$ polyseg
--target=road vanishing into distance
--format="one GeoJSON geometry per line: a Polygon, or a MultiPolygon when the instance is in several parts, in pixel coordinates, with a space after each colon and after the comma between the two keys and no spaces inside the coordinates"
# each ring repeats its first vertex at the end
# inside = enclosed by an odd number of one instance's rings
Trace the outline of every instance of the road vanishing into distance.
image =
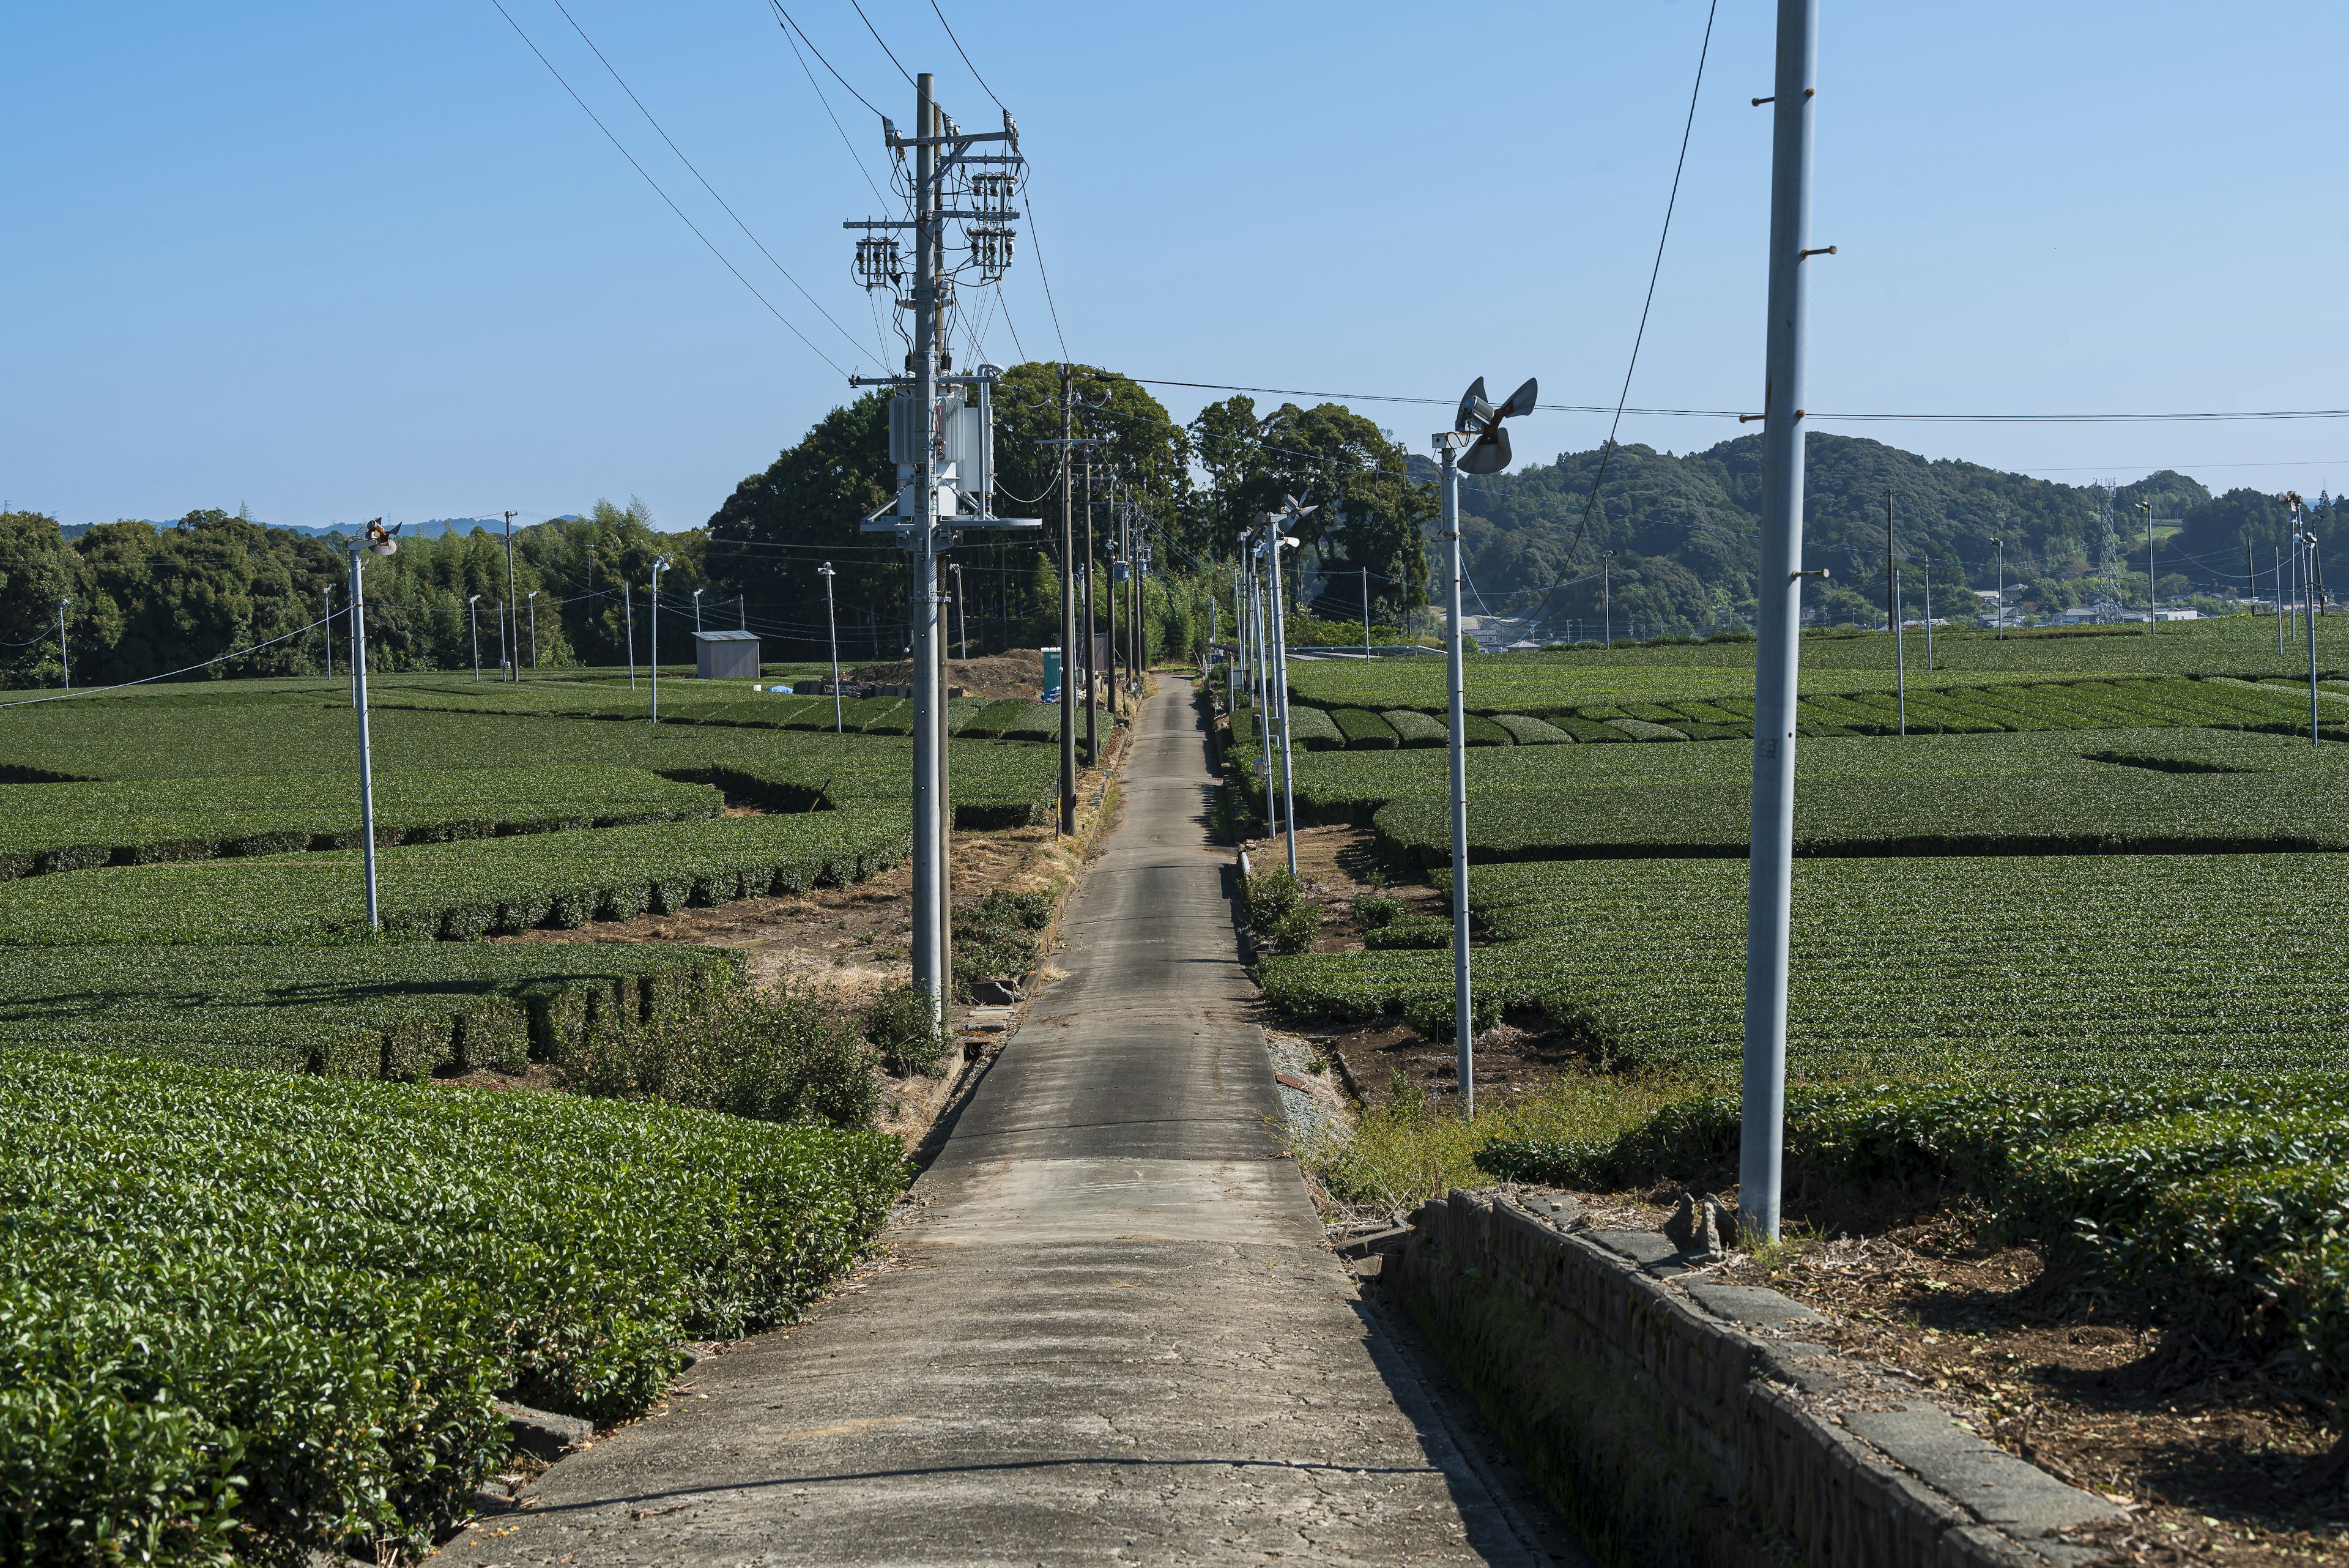
{"type": "Polygon", "coordinates": [[[1548,1563],[1580,1560],[1518,1490],[1497,1481],[1426,1356],[1368,1306],[1330,1250],[1294,1163],[1280,1156],[1276,1089],[1230,917],[1228,853],[1211,846],[1208,745],[1187,682],[1169,679],[1142,710],[1123,773],[1121,815],[1063,919],[1061,969],[974,1091],[889,1236],[890,1260],[795,1327],[758,1337],[696,1368],[662,1414],[622,1429],[545,1474],[525,1511],[481,1521],[441,1554],[455,1564],[1040,1564],[1133,1563],[1548,1563]]]}

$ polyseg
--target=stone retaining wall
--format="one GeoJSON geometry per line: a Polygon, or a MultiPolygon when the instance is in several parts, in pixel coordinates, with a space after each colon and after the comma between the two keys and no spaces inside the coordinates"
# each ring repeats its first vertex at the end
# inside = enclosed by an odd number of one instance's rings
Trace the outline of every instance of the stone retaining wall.
{"type": "Polygon", "coordinates": [[[1980,1438],[1944,1407],[1800,1336],[1811,1311],[1772,1290],[1711,1283],[1697,1272],[1707,1260],[1655,1233],[1572,1230],[1573,1204],[1456,1191],[1421,1209],[1390,1274],[1396,1290],[1483,1409],[1602,1561],[1635,1564],[1826,1565],[1829,1568],[2072,1567],[2098,1554],[2059,1537],[2065,1528],[2115,1517],[2118,1510],[1980,1438]]]}

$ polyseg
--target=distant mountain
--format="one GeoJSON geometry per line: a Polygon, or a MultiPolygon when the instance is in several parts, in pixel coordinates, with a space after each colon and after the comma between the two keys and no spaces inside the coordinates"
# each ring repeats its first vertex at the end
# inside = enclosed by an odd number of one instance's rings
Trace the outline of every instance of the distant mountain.
{"type": "MultiPolygon", "coordinates": [[[[1885,507],[1891,497],[1893,555],[1900,561],[1904,607],[1915,613],[1930,570],[1938,614],[1957,604],[1960,589],[1990,587],[1998,580],[2002,540],[2005,580],[2049,611],[2094,597],[2110,552],[2137,602],[2143,603],[2147,516],[2156,524],[2156,566],[2164,597],[2243,589],[2253,560],[2264,592],[2271,552],[2288,533],[2288,514],[2276,498],[2248,489],[2216,496],[2192,478],[2167,470],[2115,489],[2066,484],[1954,460],[1930,460],[1876,441],[1817,433],[1807,438],[1805,566],[1829,568],[1828,580],[1805,587],[1805,603],[1829,622],[1870,618],[1883,607],[1888,582],[1885,507]]],[[[1555,462],[1462,482],[1460,499],[1471,610],[1518,617],[1539,611],[1545,632],[1557,636],[1576,620],[1593,636],[1611,600],[1616,634],[1701,631],[1739,625],[1753,613],[1759,561],[1761,437],[1753,434],[1680,456],[1637,443],[1615,449],[1594,506],[1588,505],[1599,452],[1563,453],[1555,462]]],[[[2326,501],[2310,517],[2329,546],[2341,509],[2326,501]]],[[[1433,464],[1414,457],[1413,472],[1433,477],[1433,464]]]]}

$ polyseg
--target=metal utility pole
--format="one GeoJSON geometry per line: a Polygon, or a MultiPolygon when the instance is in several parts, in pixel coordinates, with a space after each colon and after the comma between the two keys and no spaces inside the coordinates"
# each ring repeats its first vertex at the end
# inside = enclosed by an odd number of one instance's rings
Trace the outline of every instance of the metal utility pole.
{"type": "MultiPolygon", "coordinates": [[[[515,513],[508,509],[503,514],[504,522],[508,590],[502,608],[505,613],[503,625],[518,631],[519,603],[516,597],[516,584],[512,524],[515,513]]],[[[509,639],[502,635],[502,652],[509,668],[508,679],[514,681],[519,680],[520,659],[513,655],[509,639]]]]}
{"type": "Polygon", "coordinates": [[[1367,583],[1367,568],[1363,566],[1361,570],[1361,580],[1364,638],[1364,655],[1367,665],[1371,659],[1371,641],[1370,599],[1367,583]]]}
{"type": "Polygon", "coordinates": [[[2273,552],[2271,579],[2274,593],[2279,656],[2284,652],[2284,598],[2282,552],[2280,548],[2273,552]]]}
{"type": "Polygon", "coordinates": [[[469,595],[467,601],[469,620],[469,630],[471,650],[472,680],[477,684],[480,677],[480,656],[478,634],[478,617],[477,608],[480,594],[469,595]]]}
{"type": "MultiPolygon", "coordinates": [[[[900,469],[901,489],[894,518],[867,517],[864,531],[893,533],[912,562],[908,653],[913,663],[914,981],[930,999],[932,1026],[942,1023],[951,970],[947,710],[939,577],[940,556],[961,528],[1041,527],[1040,522],[998,519],[992,513],[993,481],[984,449],[974,453],[976,472],[964,472],[965,408],[941,401],[940,388],[952,369],[945,331],[954,279],[946,259],[946,224],[959,219],[970,245],[970,265],[984,285],[1000,277],[1009,263],[1017,191],[1024,167],[1015,126],[1007,111],[1002,132],[968,132],[956,126],[935,101],[931,73],[916,78],[914,135],[902,135],[885,120],[885,140],[894,158],[912,153],[909,218],[853,221],[843,226],[865,232],[857,244],[856,275],[871,290],[889,289],[894,304],[913,313],[908,376],[883,380],[902,389],[892,402],[892,451],[900,469]],[[913,287],[905,297],[902,249],[894,234],[912,231],[913,287]],[[973,151],[978,143],[1005,143],[1001,155],[973,151]],[[971,205],[948,207],[949,185],[971,205]],[[961,509],[966,495],[978,504],[976,514],[961,509]]],[[[990,416],[987,390],[998,372],[982,365],[957,382],[979,388],[975,422],[983,437],[990,416]]],[[[1073,776],[1064,742],[1063,827],[1073,827],[1073,776]]],[[[1064,705],[1063,732],[1073,737],[1064,705]]]]}
{"type": "Polygon", "coordinates": [[[1893,519],[1893,490],[1888,485],[1886,506],[1886,555],[1888,566],[1888,618],[1894,632],[1896,651],[1896,680],[1899,711],[1899,734],[1905,738],[1905,639],[1900,618],[1899,573],[1894,552],[1893,519]]]}
{"type": "Polygon", "coordinates": [[[624,628],[631,691],[636,690],[636,683],[633,640],[632,584],[624,581],[624,628]]]}
{"type": "Polygon", "coordinates": [[[1814,253],[1807,245],[1816,0],[1778,0],[1764,408],[1763,513],[1753,781],[1740,1158],[1740,1229],[1752,1239],[1776,1240],[1780,1220],[1799,641],[1799,584],[1803,550],[1806,259],[1814,253]]]}
{"type": "Polygon", "coordinates": [[[1060,725],[1061,791],[1060,833],[1073,834],[1076,815],[1075,709],[1074,681],[1077,628],[1072,488],[1069,483],[1069,469],[1074,459],[1072,426],[1072,368],[1064,362],[1061,369],[1061,418],[1059,481],[1061,493],[1061,609],[1062,655],[1060,725]]]}
{"type": "MultiPolygon", "coordinates": [[[[1611,650],[1611,561],[1616,551],[1609,550],[1602,553],[1603,647],[1611,650]]],[[[1458,612],[1454,609],[1455,626],[1458,612]]]]}
{"type": "Polygon", "coordinates": [[[1933,625],[1930,589],[1930,556],[1923,562],[1924,593],[1924,608],[1923,617],[1928,659],[1927,668],[1930,673],[1934,668],[1933,625]]]}
{"type": "Polygon", "coordinates": [[[696,636],[699,635],[703,629],[701,612],[701,602],[705,588],[698,587],[691,594],[696,636]]]}
{"type": "MultiPolygon", "coordinates": [[[[1260,566],[1252,556],[1250,562],[1250,612],[1254,637],[1251,656],[1256,673],[1256,722],[1261,743],[1267,839],[1278,832],[1279,818],[1276,809],[1272,760],[1272,728],[1268,639],[1269,627],[1260,566]]],[[[1260,554],[1261,545],[1254,546],[1260,554]]]]}
{"type": "Polygon", "coordinates": [[[2137,505],[2146,531],[2148,569],[2148,597],[2147,630],[2149,636],[2156,634],[2158,599],[2155,589],[2155,543],[2149,502],[2140,501],[2137,505]]]}
{"type": "Polygon", "coordinates": [[[1897,565],[1892,567],[1890,590],[1894,605],[1894,625],[1896,649],[1896,678],[1899,716],[1899,734],[1905,738],[1905,633],[1899,618],[1899,572],[1897,565]]]}
{"type": "Polygon", "coordinates": [[[331,585],[322,589],[322,617],[321,628],[326,658],[326,674],[329,680],[332,675],[331,585]]]}
{"type": "Polygon", "coordinates": [[[838,664],[837,636],[833,581],[834,571],[827,560],[819,568],[819,574],[823,579],[827,610],[827,625],[830,651],[831,688],[834,701],[836,735],[843,733],[838,664]]]}
{"type": "Polygon", "coordinates": [[[58,605],[58,632],[59,636],[62,689],[70,691],[70,681],[69,656],[67,641],[67,609],[71,601],[69,597],[60,598],[58,605]]]}
{"type": "MultiPolygon", "coordinates": [[[[2320,738],[2319,687],[2314,633],[2315,618],[2313,606],[2306,620],[2309,691],[2311,717],[2310,738],[2312,747],[2318,745],[2320,738]]],[[[2296,560],[2303,552],[2313,557],[2315,539],[2313,527],[2302,528],[2302,498],[2295,492],[2287,491],[2283,497],[2291,512],[2296,560]]],[[[2296,574],[2313,588],[2313,570],[2302,570],[2296,574]]]]}
{"type": "Polygon", "coordinates": [[[967,597],[962,575],[963,566],[957,561],[950,566],[955,580],[954,602],[959,636],[960,658],[967,662],[970,657],[968,643],[968,614],[967,597]]]}
{"type": "Polygon", "coordinates": [[[648,662],[650,691],[650,719],[653,723],[658,723],[657,619],[660,574],[671,566],[670,557],[658,556],[652,562],[650,569],[650,625],[648,652],[648,662]]]}
{"type": "Polygon", "coordinates": [[[1086,489],[1082,602],[1082,666],[1084,683],[1084,738],[1086,767],[1099,766],[1097,727],[1100,675],[1095,625],[1095,593],[1096,567],[1088,466],[1086,489]]]}
{"type": "Polygon", "coordinates": [[[1441,461],[1441,535],[1445,543],[1444,577],[1448,622],[1446,636],[1449,740],[1448,744],[1453,896],[1456,1083],[1460,1115],[1473,1117],[1475,1104],[1473,1002],[1471,975],[1464,756],[1464,665],[1462,624],[1464,575],[1457,497],[1458,484],[1457,450],[1468,443],[1461,431],[1434,436],[1441,461]]]}
{"type": "Polygon", "coordinates": [[[355,539],[351,545],[349,594],[354,703],[357,715],[360,770],[363,859],[367,916],[370,931],[381,930],[377,861],[364,626],[363,556],[370,552],[388,556],[397,551],[396,540],[380,535],[379,542],[363,546],[355,539]]]}
{"type": "Polygon", "coordinates": [[[2002,538],[1994,541],[1997,549],[1998,562],[1998,592],[1996,630],[1994,640],[2002,640],[2005,628],[2005,617],[2003,595],[2003,546],[2002,538]]]}
{"type": "Polygon", "coordinates": [[[1297,867],[1293,795],[1293,764],[1289,716],[1289,696],[1286,676],[1285,608],[1280,549],[1296,547],[1298,541],[1286,535],[1283,524],[1316,509],[1299,506],[1291,499],[1280,512],[1264,514],[1266,535],[1263,545],[1270,583],[1272,614],[1271,666],[1276,674],[1274,700],[1281,735],[1281,766],[1282,812],[1287,830],[1287,869],[1294,876],[1297,867]]]}
{"type": "Polygon", "coordinates": [[[534,672],[539,666],[538,646],[535,635],[535,599],[539,595],[540,590],[532,590],[528,595],[531,666],[534,672]]]}

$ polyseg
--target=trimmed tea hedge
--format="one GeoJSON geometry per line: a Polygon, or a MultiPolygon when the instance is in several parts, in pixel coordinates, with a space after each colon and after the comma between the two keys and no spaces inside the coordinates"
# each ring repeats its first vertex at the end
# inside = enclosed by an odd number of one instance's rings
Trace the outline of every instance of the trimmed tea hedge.
{"type": "Polygon", "coordinates": [[[11,1346],[8,1386],[0,1393],[0,1502],[12,1561],[183,1564],[379,1545],[420,1552],[507,1451],[499,1396],[610,1422],[649,1407],[681,1366],[679,1340],[735,1335],[793,1317],[847,1267],[880,1226],[906,1174],[897,1145],[879,1135],[750,1122],[671,1106],[523,1093],[459,1093],[27,1051],[0,1056],[0,1211],[12,1244],[0,1256],[0,1330],[11,1346]]]}
{"type": "MultiPolygon", "coordinates": [[[[400,846],[378,853],[381,925],[388,937],[460,939],[550,925],[566,927],[863,880],[899,862],[910,850],[910,826],[904,809],[860,805],[833,811],[400,846]]],[[[104,868],[0,884],[0,944],[270,942],[360,935],[366,932],[364,886],[357,851],[104,868]]]]}
{"type": "Polygon", "coordinates": [[[1394,749],[1400,742],[1394,728],[1378,712],[1362,709],[1338,709],[1330,715],[1340,730],[1349,749],[1394,749]]]}
{"type": "MultiPolygon", "coordinates": [[[[2246,855],[1806,859],[1796,864],[1788,1063],[1795,1082],[1868,1075],[1900,1079],[2010,1072],[2044,1083],[2111,1081],[2192,1071],[2336,1070],[2349,1063],[2349,984],[2337,961],[2349,900],[2349,856],[2246,855]]],[[[1498,1005],[1539,1011],[1601,1059],[1734,1075],[1742,1042],[1746,867],[1742,860],[1566,861],[1476,868],[1470,902],[1492,940],[1476,952],[1476,988],[1498,1005]]],[[[1260,967],[1265,996],[1285,1017],[1360,1019],[1449,1004],[1451,964],[1444,954],[1392,951],[1269,958],[1260,967]]]]}
{"type": "Polygon", "coordinates": [[[1398,736],[1398,744],[1404,748],[1425,748],[1443,747],[1448,744],[1448,731],[1441,721],[1428,714],[1406,708],[1386,711],[1381,716],[1398,736]]]}
{"type": "MultiPolygon", "coordinates": [[[[2090,765],[2007,779],[1973,776],[1806,780],[1795,792],[1796,855],[1991,855],[2349,850],[2349,771],[2224,774],[2165,770],[2157,765],[2090,765]]],[[[1691,781],[1661,798],[1648,787],[1478,794],[1469,810],[1471,863],[1652,855],[1744,857],[1748,850],[1751,788],[1743,784],[1691,781]]],[[[1415,874],[1450,864],[1449,805],[1441,798],[1417,797],[1385,805],[1374,816],[1378,849],[1390,864],[1415,874]]]]}
{"type": "Polygon", "coordinates": [[[450,1065],[512,1067],[565,1055],[603,1026],[694,1011],[732,986],[740,960],[726,950],[643,943],[531,943],[0,947],[0,1045],[51,1047],[353,1078],[416,1078],[450,1065]]]}
{"type": "MultiPolygon", "coordinates": [[[[356,775],[348,773],[223,779],[22,784],[0,788],[0,879],[98,866],[357,846],[361,837],[356,775]]],[[[379,774],[375,781],[377,836],[382,845],[642,824],[719,816],[724,802],[717,790],[629,768],[462,769],[379,774]]]]}

